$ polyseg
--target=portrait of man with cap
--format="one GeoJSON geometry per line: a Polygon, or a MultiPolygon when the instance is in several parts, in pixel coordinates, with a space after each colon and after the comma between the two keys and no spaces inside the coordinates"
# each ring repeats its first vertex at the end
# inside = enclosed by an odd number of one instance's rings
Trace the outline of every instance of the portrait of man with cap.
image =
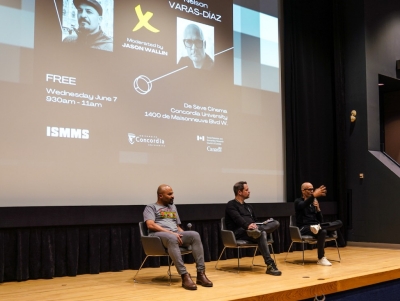
{"type": "Polygon", "coordinates": [[[77,15],[78,27],[75,33],[64,38],[63,42],[68,43],[74,43],[79,46],[109,51],[113,51],[113,39],[105,34],[101,28],[101,24],[103,16],[103,9],[100,3],[95,0],[73,0],[73,4],[77,10],[77,15]]]}

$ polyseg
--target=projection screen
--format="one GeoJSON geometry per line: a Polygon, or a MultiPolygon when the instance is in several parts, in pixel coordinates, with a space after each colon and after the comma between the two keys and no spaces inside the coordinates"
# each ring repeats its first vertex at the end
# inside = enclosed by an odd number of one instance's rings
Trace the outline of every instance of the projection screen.
{"type": "Polygon", "coordinates": [[[223,0],[169,0],[126,1],[122,0],[81,1],[65,0],[21,0],[0,2],[0,87],[2,96],[0,114],[2,144],[0,148],[0,207],[25,206],[137,205],[155,202],[157,185],[164,183],[173,186],[176,201],[182,204],[224,203],[233,198],[232,185],[242,179],[248,182],[251,192],[250,202],[284,202],[284,158],[279,33],[278,0],[241,1],[223,0]]]}

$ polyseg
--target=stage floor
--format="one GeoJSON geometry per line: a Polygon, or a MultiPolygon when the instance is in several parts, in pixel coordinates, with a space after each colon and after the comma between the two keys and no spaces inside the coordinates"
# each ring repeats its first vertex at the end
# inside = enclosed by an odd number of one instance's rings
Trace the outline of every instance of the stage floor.
{"type": "MultiPolygon", "coordinates": [[[[251,257],[240,259],[241,267],[239,274],[235,269],[237,265],[237,259],[220,261],[219,265],[224,271],[214,269],[216,261],[207,263],[206,275],[215,283],[213,288],[198,287],[197,291],[187,291],[182,288],[180,279],[174,268],[173,272],[172,285],[168,287],[167,267],[153,268],[145,268],[138,275],[139,284],[132,281],[137,270],[128,270],[120,272],[112,272],[93,275],[80,275],[76,277],[64,277],[47,280],[32,280],[21,282],[9,282],[0,284],[0,301],[40,301],[55,300],[76,301],[143,300],[161,301],[172,300],[245,300],[249,301],[264,300],[299,300],[313,297],[317,295],[328,294],[400,278],[400,250],[357,247],[348,246],[340,249],[341,259],[340,263],[333,261],[331,267],[320,266],[316,264],[316,250],[305,251],[306,264],[304,266],[284,262],[286,253],[276,255],[278,266],[284,275],[277,277],[265,274],[266,267],[258,266],[251,268],[251,257]]],[[[330,259],[338,259],[336,248],[328,247],[325,255],[330,259]]],[[[288,260],[301,260],[302,256],[300,250],[289,254],[288,260]]],[[[192,275],[196,274],[194,264],[190,264],[186,266],[192,275]]],[[[261,255],[255,258],[255,264],[263,264],[261,255]]]]}

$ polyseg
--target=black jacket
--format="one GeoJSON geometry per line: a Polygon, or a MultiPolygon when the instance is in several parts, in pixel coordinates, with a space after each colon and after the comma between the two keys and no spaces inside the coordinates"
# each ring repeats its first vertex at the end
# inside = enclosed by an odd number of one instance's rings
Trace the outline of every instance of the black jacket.
{"type": "Polygon", "coordinates": [[[313,206],[314,196],[310,196],[308,199],[304,200],[301,198],[296,199],[294,203],[295,207],[296,217],[296,226],[300,228],[306,225],[312,225],[319,224],[323,222],[323,217],[321,212],[317,212],[315,208],[315,206],[313,206]]]}
{"type": "Polygon", "coordinates": [[[236,235],[247,230],[249,225],[256,222],[257,218],[251,205],[246,203],[242,204],[234,199],[228,202],[226,207],[225,214],[225,221],[227,229],[233,231],[236,235]]]}

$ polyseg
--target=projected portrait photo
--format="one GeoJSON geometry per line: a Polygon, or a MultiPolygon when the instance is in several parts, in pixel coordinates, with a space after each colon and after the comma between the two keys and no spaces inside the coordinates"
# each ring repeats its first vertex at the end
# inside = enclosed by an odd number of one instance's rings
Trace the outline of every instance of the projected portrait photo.
{"type": "Polygon", "coordinates": [[[214,64],[214,27],[207,25],[179,18],[177,18],[177,61],[179,66],[187,66],[199,69],[211,69],[214,64]]]}
{"type": "Polygon", "coordinates": [[[65,43],[74,44],[81,47],[87,48],[91,48],[108,51],[113,51],[113,20],[114,0],[104,0],[100,1],[92,0],[63,0],[62,41],[65,43]]]}

